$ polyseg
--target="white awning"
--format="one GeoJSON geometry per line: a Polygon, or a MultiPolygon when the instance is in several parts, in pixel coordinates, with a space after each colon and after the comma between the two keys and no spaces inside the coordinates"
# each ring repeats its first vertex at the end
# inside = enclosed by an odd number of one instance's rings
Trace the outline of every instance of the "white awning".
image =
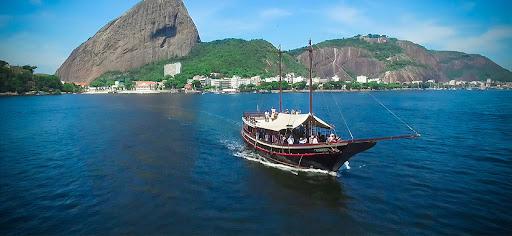
{"type": "Polygon", "coordinates": [[[277,118],[275,120],[269,119],[269,121],[262,120],[258,120],[254,127],[270,130],[277,131],[288,129],[294,129],[303,124],[309,122],[313,122],[313,126],[329,129],[333,128],[328,124],[317,117],[313,115],[307,114],[291,114],[279,113],[277,118]]]}

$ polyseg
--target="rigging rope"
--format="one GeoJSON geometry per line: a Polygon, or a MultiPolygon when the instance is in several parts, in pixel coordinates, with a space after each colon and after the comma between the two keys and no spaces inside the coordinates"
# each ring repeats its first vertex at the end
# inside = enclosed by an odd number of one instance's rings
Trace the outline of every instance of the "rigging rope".
{"type": "MultiPolygon", "coordinates": [[[[336,105],[339,109],[338,110],[346,128],[352,140],[354,139],[353,133],[352,133],[344,116],[342,110],[342,108],[338,103],[337,99],[335,99],[333,94],[331,92],[331,98],[335,101],[336,105]]],[[[344,71],[342,64],[341,67],[339,66],[335,63],[337,59],[335,58],[333,61],[333,66],[337,66],[342,70],[340,71],[344,71]]],[[[315,45],[312,46],[317,48],[317,50],[320,50],[320,47],[319,47],[315,45]]],[[[327,77],[325,72],[321,71],[325,78],[326,77],[327,77]]],[[[329,59],[333,59],[332,58],[328,56],[327,58],[329,59]]],[[[335,53],[336,55],[336,50],[335,53]]],[[[335,72],[334,70],[333,72],[335,72]]],[[[326,104],[328,104],[327,102],[326,104]]]]}
{"type": "Polygon", "coordinates": [[[422,136],[420,134],[407,123],[398,116],[387,107],[379,100],[372,94],[370,93],[368,93],[372,98],[384,108],[398,120],[404,124],[405,125],[418,136],[422,136]]]}
{"type": "Polygon", "coordinates": [[[350,135],[352,140],[354,140],[354,137],[347,123],[342,111],[342,107],[339,105],[337,100],[333,98],[335,97],[331,94],[332,97],[336,104],[339,108],[339,110],[338,110],[347,129],[350,135]]]}

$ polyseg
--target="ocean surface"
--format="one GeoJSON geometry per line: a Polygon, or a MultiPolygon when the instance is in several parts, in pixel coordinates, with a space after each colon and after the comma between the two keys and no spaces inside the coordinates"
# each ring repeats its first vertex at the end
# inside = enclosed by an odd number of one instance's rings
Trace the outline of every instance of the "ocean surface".
{"type": "MultiPolygon", "coordinates": [[[[326,174],[285,169],[259,162],[258,156],[245,149],[240,137],[241,115],[243,111],[267,110],[278,104],[277,94],[199,95],[172,94],[152,95],[74,95],[0,98],[0,235],[31,235],[122,234],[139,235],[154,234],[209,235],[214,234],[275,235],[351,235],[368,234],[391,235],[451,235],[470,234],[512,235],[512,91],[386,91],[371,94],[423,135],[420,139],[379,142],[373,149],[356,156],[334,176],[326,174]]],[[[405,134],[411,131],[391,115],[367,93],[316,93],[314,108],[315,114],[336,126],[338,135],[349,138],[342,114],[355,138],[363,138],[405,134]]],[[[308,94],[284,94],[284,107],[308,111],[308,94]]]]}

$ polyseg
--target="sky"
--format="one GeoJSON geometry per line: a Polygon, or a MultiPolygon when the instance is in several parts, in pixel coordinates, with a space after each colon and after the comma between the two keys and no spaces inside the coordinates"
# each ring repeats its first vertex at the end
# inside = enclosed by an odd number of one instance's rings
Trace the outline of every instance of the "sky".
{"type": "MultiPolygon", "coordinates": [[[[508,70],[512,69],[512,1],[508,0],[503,1],[455,0],[450,1],[436,0],[423,1],[395,0],[380,1],[376,0],[319,0],[313,1],[293,0],[183,0],[197,27],[203,42],[227,38],[264,39],[287,50],[304,46],[310,38],[315,42],[336,38],[345,38],[360,34],[382,34],[414,42],[433,50],[447,50],[481,54],[491,59],[508,70]]],[[[71,0],[2,0],[0,12],[0,59],[16,65],[38,65],[36,72],[53,74],[75,48],[92,36],[103,26],[135,5],[140,0],[91,0],[85,1],[71,0]]]]}

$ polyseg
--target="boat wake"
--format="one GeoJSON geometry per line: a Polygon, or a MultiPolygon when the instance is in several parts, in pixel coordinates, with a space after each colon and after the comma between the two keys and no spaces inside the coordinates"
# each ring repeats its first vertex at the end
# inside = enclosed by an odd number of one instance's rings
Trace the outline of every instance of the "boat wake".
{"type": "MultiPolygon", "coordinates": [[[[292,167],[285,165],[272,163],[262,157],[258,154],[249,149],[243,144],[236,142],[228,140],[223,140],[222,143],[232,152],[234,156],[243,158],[250,161],[257,162],[263,165],[292,173],[296,175],[300,172],[303,173],[312,174],[329,175],[337,177],[340,176],[338,172],[309,168],[306,169],[302,168],[298,168],[292,167]]],[[[348,170],[350,169],[349,163],[347,161],[344,165],[344,168],[348,170]]]]}

